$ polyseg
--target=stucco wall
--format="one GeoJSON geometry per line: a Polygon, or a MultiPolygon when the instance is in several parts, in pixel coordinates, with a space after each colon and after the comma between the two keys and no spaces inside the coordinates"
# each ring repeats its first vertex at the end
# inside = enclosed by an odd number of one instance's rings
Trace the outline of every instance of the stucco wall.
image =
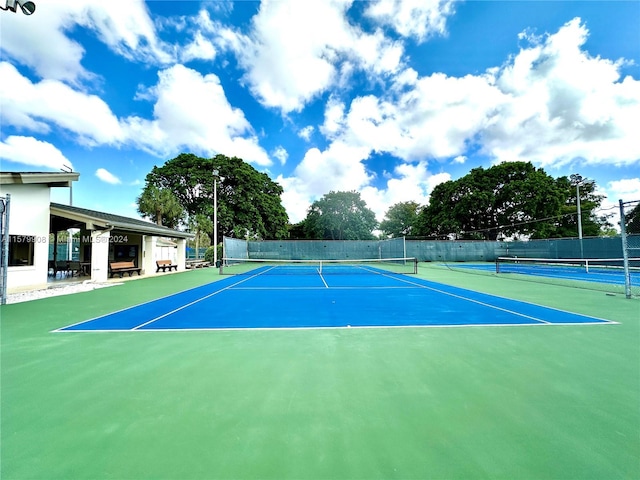
{"type": "Polygon", "coordinates": [[[46,286],[48,270],[49,229],[50,214],[49,210],[50,198],[50,189],[47,185],[29,184],[14,185],[10,184],[0,184],[0,195],[5,196],[8,192],[11,196],[9,226],[9,234],[24,237],[31,237],[35,240],[34,245],[34,264],[26,266],[9,266],[7,272],[7,292],[11,293],[17,291],[46,286]]]}

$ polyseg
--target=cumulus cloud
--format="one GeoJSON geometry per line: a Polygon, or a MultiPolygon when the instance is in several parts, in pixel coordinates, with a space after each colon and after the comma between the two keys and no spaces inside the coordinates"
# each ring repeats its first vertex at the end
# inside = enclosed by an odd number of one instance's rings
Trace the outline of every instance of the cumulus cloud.
{"type": "Polygon", "coordinates": [[[389,26],[402,36],[415,38],[419,43],[433,36],[446,34],[446,19],[454,13],[454,1],[450,0],[379,0],[370,3],[364,14],[380,23],[389,26]]]}
{"type": "Polygon", "coordinates": [[[627,201],[636,201],[640,200],[640,178],[636,177],[637,178],[627,178],[608,182],[606,189],[608,193],[608,198],[611,199],[627,201]]]}
{"type": "Polygon", "coordinates": [[[26,77],[20,74],[14,66],[6,62],[0,62],[0,75],[5,83],[13,88],[0,88],[0,99],[4,124],[20,128],[26,128],[37,133],[48,133],[53,125],[76,134],[81,142],[88,145],[107,144],[116,144],[122,140],[124,135],[117,119],[103,100],[97,96],[80,92],[57,80],[43,80],[34,84],[26,77]]]}
{"type": "Polygon", "coordinates": [[[307,141],[310,141],[312,135],[315,130],[315,126],[309,125],[299,130],[298,133],[299,137],[302,138],[307,141]]]}
{"type": "MultiPolygon", "coordinates": [[[[348,105],[336,96],[331,96],[325,106],[324,121],[319,130],[331,142],[325,151],[311,149],[295,173],[303,182],[288,181],[298,196],[305,190],[311,199],[332,184],[343,185],[344,171],[365,173],[352,177],[347,186],[360,189],[373,204],[388,204],[395,197],[391,190],[399,183],[403,192],[412,190],[400,169],[395,169],[384,191],[372,187],[364,166],[373,153],[385,153],[408,162],[452,159],[452,163],[465,163],[470,145],[476,146],[496,162],[518,160],[530,161],[542,167],[559,167],[576,161],[617,165],[637,163],[640,159],[640,137],[637,133],[637,120],[640,116],[640,82],[630,77],[620,78],[619,70],[623,63],[590,56],[583,48],[588,31],[578,18],[566,23],[557,33],[536,37],[524,33],[521,38],[532,42],[505,63],[482,74],[453,77],[438,73],[422,77],[408,67],[391,79],[390,88],[382,95],[355,96],[348,105]],[[358,151],[357,155],[336,160],[331,153],[335,145],[346,151],[358,151]],[[325,172],[321,181],[314,176],[321,171],[325,172]],[[334,165],[341,162],[346,166],[342,170],[334,165]]],[[[415,199],[424,197],[420,192],[414,191],[415,199]]]]}
{"type": "Polygon", "coordinates": [[[482,148],[498,161],[529,160],[541,166],[556,166],[565,165],[576,159],[593,164],[599,163],[628,164],[640,160],[640,137],[637,133],[637,120],[640,116],[640,82],[630,77],[620,78],[621,61],[613,61],[592,56],[582,49],[588,36],[587,28],[576,18],[567,23],[556,33],[532,39],[533,45],[523,49],[506,65],[496,72],[496,85],[507,98],[482,134],[482,148]]]}
{"type": "Polygon", "coordinates": [[[204,75],[180,65],[159,71],[158,82],[153,88],[139,90],[137,97],[154,103],[154,115],[152,119],[137,117],[117,118],[106,103],[99,96],[83,93],[57,80],[43,80],[35,84],[19,73],[14,66],[6,62],[0,62],[0,76],[15,88],[9,89],[0,89],[0,102],[3,107],[3,124],[47,134],[55,127],[63,129],[77,136],[79,142],[87,146],[106,145],[134,145],[157,156],[167,156],[185,147],[204,154],[222,153],[229,156],[237,156],[258,165],[268,166],[272,163],[253,132],[242,111],[230,105],[217,76],[213,74],[204,75]]]}
{"type": "Polygon", "coordinates": [[[299,111],[310,101],[333,86],[339,85],[357,68],[376,74],[393,72],[399,69],[403,52],[403,45],[386,37],[380,32],[366,33],[358,26],[350,23],[346,14],[352,3],[350,0],[331,0],[319,2],[278,1],[262,1],[259,12],[252,20],[251,32],[245,33],[224,27],[217,34],[221,47],[233,50],[246,73],[244,77],[255,97],[266,106],[278,108],[285,112],[299,111]]]}
{"type": "Polygon", "coordinates": [[[210,155],[221,153],[228,156],[237,156],[258,165],[267,166],[273,163],[261,146],[243,112],[229,103],[219,79],[215,74],[203,75],[196,71],[180,64],[158,72],[158,83],[144,94],[145,97],[155,99],[153,120],[136,117],[129,117],[124,120],[130,140],[142,148],[159,156],[163,156],[187,147],[203,154],[210,155]]]}
{"type": "Polygon", "coordinates": [[[47,142],[38,140],[32,137],[16,136],[8,136],[3,142],[0,142],[0,157],[4,160],[22,165],[34,167],[44,167],[48,169],[59,170],[73,168],[72,162],[67,159],[60,150],[53,145],[47,142]]]}
{"type": "Polygon", "coordinates": [[[210,61],[214,59],[217,52],[215,47],[211,41],[205,38],[201,32],[196,32],[194,39],[181,50],[181,60],[186,63],[191,60],[206,60],[210,61]]]}
{"type": "Polygon", "coordinates": [[[93,31],[109,48],[118,54],[130,59],[142,60],[154,63],[170,62],[171,56],[157,37],[152,20],[144,2],[140,0],[127,2],[125,9],[120,2],[105,2],[101,0],[85,0],[81,2],[55,2],[55,8],[47,8],[46,2],[39,6],[37,14],[29,16],[19,15],[12,15],[10,21],[3,18],[1,50],[5,56],[33,69],[39,77],[76,84],[82,80],[90,79],[95,76],[86,70],[81,63],[85,53],[84,47],[68,37],[67,32],[75,26],[83,27],[93,31]]]}
{"type": "Polygon", "coordinates": [[[111,173],[107,170],[103,168],[98,168],[95,173],[96,177],[102,181],[114,185],[120,184],[122,183],[120,179],[111,173]]]}
{"type": "Polygon", "coordinates": [[[275,148],[273,152],[273,156],[278,159],[281,165],[287,164],[286,163],[288,157],[288,153],[285,148],[281,147],[283,146],[279,146],[275,148]]]}
{"type": "Polygon", "coordinates": [[[402,75],[402,85],[394,85],[399,95],[382,98],[370,95],[353,98],[348,110],[341,101],[329,100],[325,112],[325,119],[321,130],[329,139],[339,139],[353,145],[370,146],[372,151],[388,153],[407,161],[429,158],[442,158],[462,155],[466,150],[469,141],[488,124],[498,105],[506,101],[505,97],[492,83],[489,76],[466,76],[462,78],[450,77],[443,74],[434,74],[420,79],[415,75],[402,75]]]}
{"type": "Polygon", "coordinates": [[[384,189],[371,186],[365,187],[362,191],[362,197],[376,214],[377,221],[382,221],[390,206],[403,202],[413,201],[421,205],[427,205],[429,197],[435,186],[451,179],[449,173],[431,174],[428,168],[428,163],[423,161],[415,164],[402,164],[396,167],[391,178],[389,178],[384,189]]]}

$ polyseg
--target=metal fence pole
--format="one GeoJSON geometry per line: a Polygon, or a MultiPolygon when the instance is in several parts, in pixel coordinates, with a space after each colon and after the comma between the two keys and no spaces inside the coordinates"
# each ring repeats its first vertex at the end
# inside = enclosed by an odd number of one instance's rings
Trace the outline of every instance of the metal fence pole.
{"type": "Polygon", "coordinates": [[[623,255],[624,269],[625,283],[625,294],[626,298],[631,299],[631,279],[629,263],[628,252],[628,243],[626,229],[626,221],[624,209],[624,204],[621,198],[619,201],[620,211],[620,221],[621,235],[623,255]]]}
{"type": "Polygon", "coordinates": [[[7,276],[8,264],[9,242],[10,238],[9,233],[10,203],[11,194],[6,194],[2,212],[0,212],[0,216],[2,220],[0,223],[0,232],[2,248],[0,266],[1,273],[0,279],[1,283],[0,288],[0,304],[6,304],[7,290],[7,276]]]}

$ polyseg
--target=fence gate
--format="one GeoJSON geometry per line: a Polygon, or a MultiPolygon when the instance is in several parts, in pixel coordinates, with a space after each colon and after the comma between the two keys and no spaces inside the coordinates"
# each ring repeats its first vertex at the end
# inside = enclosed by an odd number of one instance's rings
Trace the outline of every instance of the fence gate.
{"type": "Polygon", "coordinates": [[[640,201],[623,202],[619,199],[621,221],[620,221],[625,277],[625,294],[627,298],[631,298],[632,294],[640,294],[640,288],[638,285],[632,286],[631,275],[631,271],[637,272],[640,266],[640,201]],[[639,290],[639,292],[632,292],[632,288],[639,290]]]}

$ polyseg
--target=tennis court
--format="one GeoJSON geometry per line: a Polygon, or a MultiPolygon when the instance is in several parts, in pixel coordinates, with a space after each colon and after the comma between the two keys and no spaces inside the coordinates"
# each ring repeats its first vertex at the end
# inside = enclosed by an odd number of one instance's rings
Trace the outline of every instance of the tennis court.
{"type": "MultiPolygon", "coordinates": [[[[625,286],[625,275],[622,265],[622,260],[602,259],[553,259],[519,258],[501,258],[498,263],[461,263],[456,265],[457,268],[468,269],[487,272],[498,272],[502,274],[516,274],[552,278],[625,286]]],[[[640,287],[640,260],[635,258],[630,261],[631,266],[629,278],[632,287],[640,287]]]]}
{"type": "Polygon", "coordinates": [[[246,479],[459,478],[638,478],[640,366],[638,299],[564,286],[516,281],[510,276],[472,274],[420,262],[418,274],[336,274],[323,269],[324,286],[318,273],[278,275],[275,271],[221,277],[213,268],[124,282],[105,289],[1,306],[2,412],[0,477],[7,478],[123,479],[228,478],[246,479]],[[500,307],[519,329],[490,324],[468,328],[284,328],[282,319],[317,319],[320,315],[338,325],[358,319],[386,319],[400,326],[414,295],[419,299],[420,321],[439,327],[448,316],[473,325],[482,314],[495,321],[500,307]],[[195,324],[198,317],[232,320],[247,327],[218,329],[219,323],[195,324]],[[557,322],[553,328],[536,328],[522,314],[557,322]],[[257,328],[268,321],[245,318],[278,319],[277,328],[257,328]],[[81,330],[51,333],[73,323],[81,330]],[[152,324],[130,330],[158,317],[152,324]]]}
{"type": "Polygon", "coordinates": [[[404,261],[405,268],[369,263],[365,264],[348,262],[324,265],[320,262],[278,263],[251,262],[233,275],[218,281],[119,311],[61,328],[56,332],[101,331],[147,331],[225,329],[240,329],[394,327],[510,326],[607,324],[611,321],[442,284],[399,272],[413,269],[411,262],[404,261]]]}

